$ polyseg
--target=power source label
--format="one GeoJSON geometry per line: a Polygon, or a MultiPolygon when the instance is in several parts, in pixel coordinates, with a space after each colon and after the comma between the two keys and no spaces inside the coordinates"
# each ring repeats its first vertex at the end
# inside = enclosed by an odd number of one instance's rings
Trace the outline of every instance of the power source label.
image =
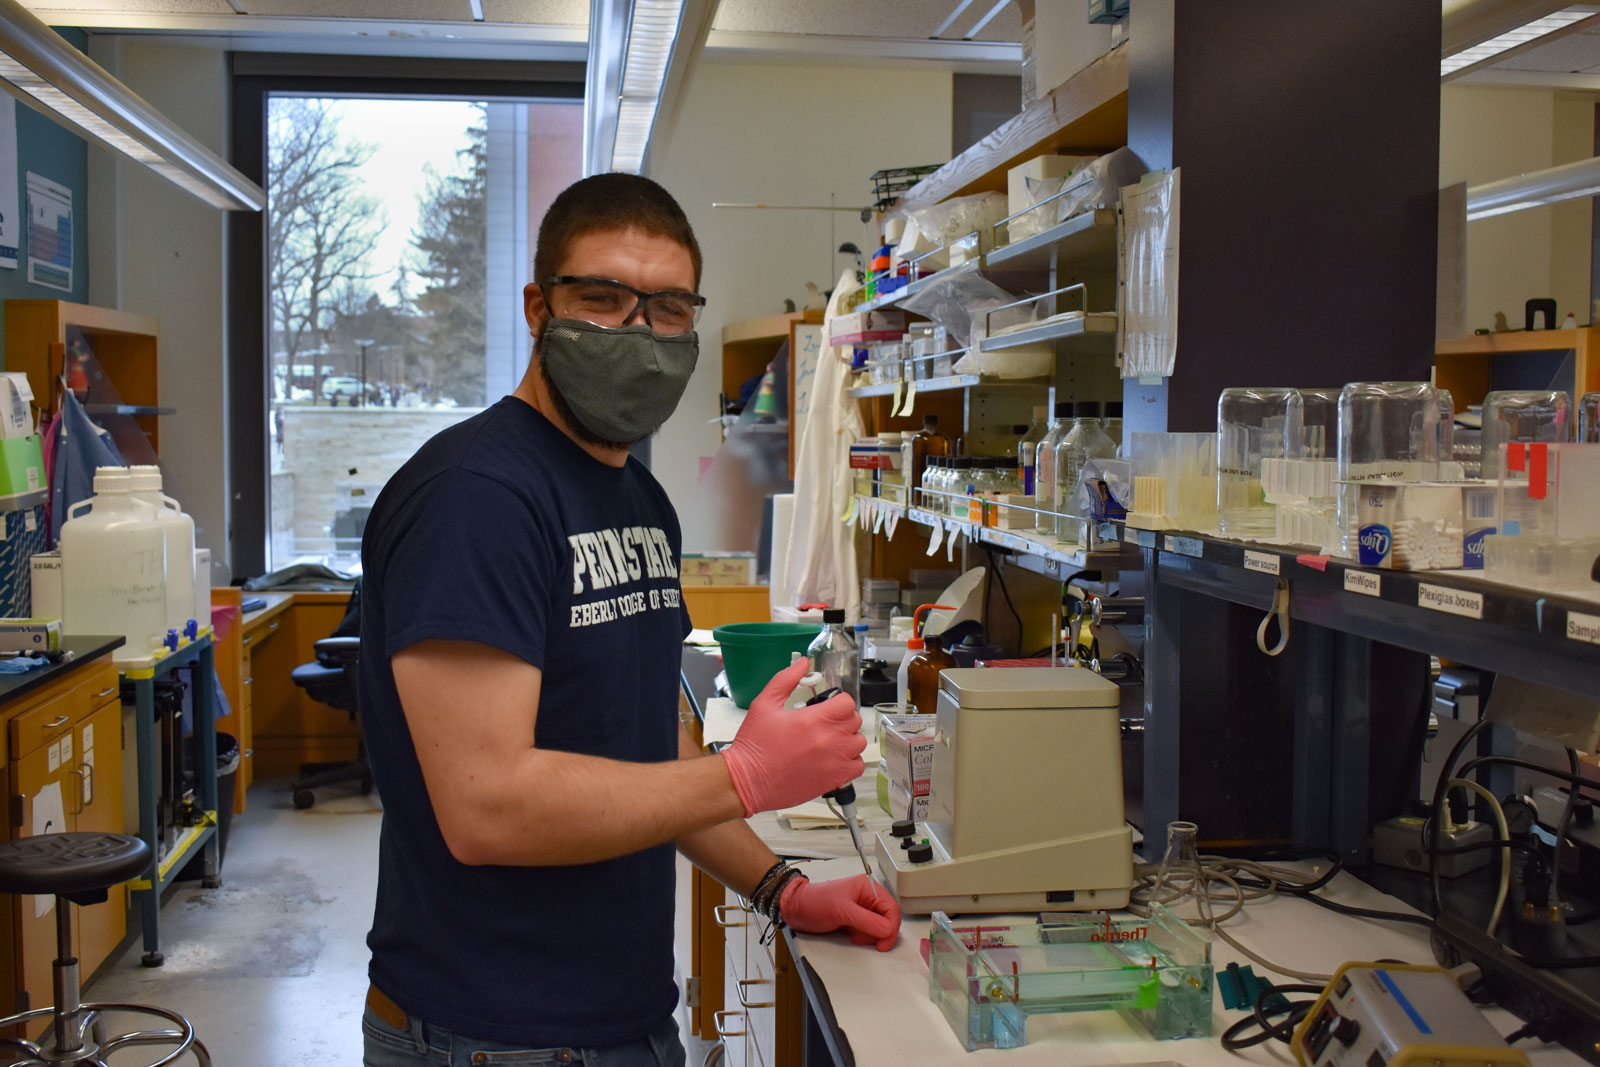
{"type": "Polygon", "coordinates": [[[1600,617],[1576,612],[1569,612],[1567,616],[1566,635],[1569,639],[1600,645],[1600,617]]]}
{"type": "Polygon", "coordinates": [[[1419,607],[1474,619],[1482,619],[1484,599],[1481,593],[1438,586],[1421,582],[1418,587],[1418,603],[1419,607]]]}
{"type": "Polygon", "coordinates": [[[1243,564],[1244,569],[1270,575],[1276,576],[1280,574],[1280,557],[1274,554],[1245,550],[1243,564]]]}
{"type": "Polygon", "coordinates": [[[1346,592],[1375,597],[1381,596],[1381,576],[1363,571],[1347,569],[1344,573],[1344,588],[1346,592]]]}

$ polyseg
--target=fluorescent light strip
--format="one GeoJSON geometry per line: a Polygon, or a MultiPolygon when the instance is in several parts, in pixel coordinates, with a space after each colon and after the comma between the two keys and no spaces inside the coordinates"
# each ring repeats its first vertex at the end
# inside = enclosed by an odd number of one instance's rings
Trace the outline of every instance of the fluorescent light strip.
{"type": "Polygon", "coordinates": [[[1594,10],[1573,8],[1553,13],[1442,59],[1441,64],[1441,77],[1483,62],[1497,55],[1557,31],[1594,15],[1594,10]]]}
{"type": "Polygon", "coordinates": [[[633,173],[639,172],[655,118],[664,80],[676,39],[683,0],[634,0],[618,103],[617,129],[612,156],[612,169],[633,173]]]}

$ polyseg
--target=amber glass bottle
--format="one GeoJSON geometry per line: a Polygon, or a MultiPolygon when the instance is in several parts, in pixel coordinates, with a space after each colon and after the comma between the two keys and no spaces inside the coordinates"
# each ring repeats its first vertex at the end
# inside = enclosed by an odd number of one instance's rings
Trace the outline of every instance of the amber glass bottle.
{"type": "Polygon", "coordinates": [[[920,714],[932,714],[936,713],[939,682],[939,675],[943,670],[958,666],[955,660],[942,646],[941,635],[925,635],[925,647],[923,652],[912,660],[907,670],[907,682],[908,698],[920,714]]]}

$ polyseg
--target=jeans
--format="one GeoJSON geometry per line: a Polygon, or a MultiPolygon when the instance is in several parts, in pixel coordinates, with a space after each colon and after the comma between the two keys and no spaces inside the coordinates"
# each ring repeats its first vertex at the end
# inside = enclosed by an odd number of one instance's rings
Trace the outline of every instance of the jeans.
{"type": "Polygon", "coordinates": [[[668,1018],[645,1037],[621,1044],[597,1048],[567,1048],[521,1049],[513,1045],[465,1037],[414,1018],[410,1021],[410,1032],[399,1030],[380,1019],[369,1009],[363,1016],[364,1067],[477,1067],[482,1064],[506,1067],[684,1067],[687,1058],[674,1019],[668,1018]]]}

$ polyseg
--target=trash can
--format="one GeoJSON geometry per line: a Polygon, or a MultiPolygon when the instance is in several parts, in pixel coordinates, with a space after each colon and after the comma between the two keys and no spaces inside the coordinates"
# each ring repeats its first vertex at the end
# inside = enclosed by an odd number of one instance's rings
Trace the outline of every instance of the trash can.
{"type": "MultiPolygon", "coordinates": [[[[219,875],[226,850],[233,811],[236,776],[240,760],[240,747],[237,737],[219,731],[216,735],[216,765],[218,808],[217,820],[218,864],[219,875]]],[[[180,880],[198,880],[204,877],[204,854],[196,853],[186,864],[178,876],[180,880]]]]}

